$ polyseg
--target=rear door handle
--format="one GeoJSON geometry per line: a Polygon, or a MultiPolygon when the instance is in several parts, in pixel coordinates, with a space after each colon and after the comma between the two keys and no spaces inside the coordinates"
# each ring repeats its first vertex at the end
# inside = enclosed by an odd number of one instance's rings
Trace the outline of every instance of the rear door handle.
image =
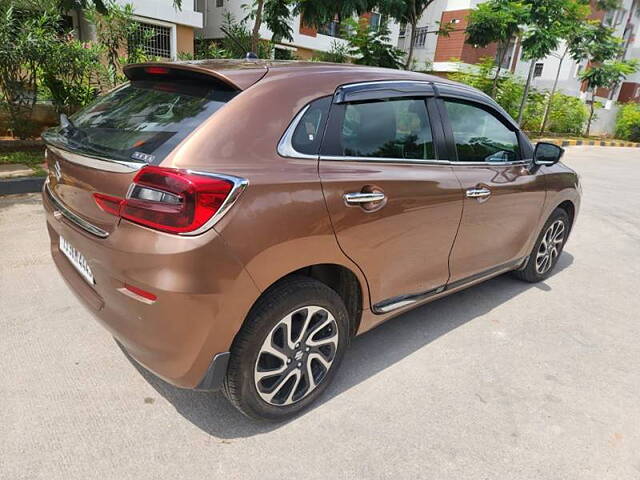
{"type": "Polygon", "coordinates": [[[359,205],[369,203],[378,203],[384,201],[386,197],[384,193],[380,192],[356,192],[352,193],[345,193],[343,197],[346,203],[352,205],[359,205]]]}
{"type": "Polygon", "coordinates": [[[467,189],[466,192],[466,197],[469,198],[483,198],[487,197],[491,195],[491,191],[487,188],[482,187],[480,188],[475,188],[467,189]]]}

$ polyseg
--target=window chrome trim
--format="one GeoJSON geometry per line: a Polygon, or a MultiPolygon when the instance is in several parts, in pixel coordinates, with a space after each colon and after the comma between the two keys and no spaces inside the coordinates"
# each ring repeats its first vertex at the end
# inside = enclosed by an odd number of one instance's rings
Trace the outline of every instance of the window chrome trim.
{"type": "Polygon", "coordinates": [[[527,165],[531,162],[527,160],[520,160],[508,162],[468,162],[432,159],[409,159],[378,157],[360,157],[338,156],[320,155],[320,161],[347,161],[360,162],[383,163],[419,164],[434,165],[459,166],[510,166],[527,165]]]}
{"type": "Polygon", "coordinates": [[[308,104],[299,112],[290,124],[280,140],[277,147],[277,152],[280,156],[289,158],[308,159],[318,160],[318,155],[312,155],[299,152],[293,147],[292,142],[293,136],[296,129],[302,118],[311,106],[308,104]]]}
{"type": "Polygon", "coordinates": [[[226,213],[230,210],[237,201],[248,185],[250,181],[245,178],[222,174],[192,170],[187,170],[187,173],[211,177],[213,178],[222,179],[233,183],[233,187],[229,194],[216,213],[206,223],[196,230],[189,232],[184,232],[178,234],[181,236],[193,236],[201,234],[211,229],[217,222],[223,218],[226,213]]]}
{"type": "Polygon", "coordinates": [[[47,145],[48,149],[65,160],[75,164],[95,169],[116,173],[130,173],[135,172],[149,164],[142,162],[130,162],[115,160],[103,157],[96,157],[84,155],[68,151],[51,145],[47,145]]]}
{"type": "Polygon", "coordinates": [[[45,190],[49,198],[56,210],[60,212],[62,216],[80,228],[96,236],[104,239],[108,237],[109,233],[102,229],[90,223],[68,209],[62,202],[53,192],[50,188],[48,177],[45,183],[45,190]]]}

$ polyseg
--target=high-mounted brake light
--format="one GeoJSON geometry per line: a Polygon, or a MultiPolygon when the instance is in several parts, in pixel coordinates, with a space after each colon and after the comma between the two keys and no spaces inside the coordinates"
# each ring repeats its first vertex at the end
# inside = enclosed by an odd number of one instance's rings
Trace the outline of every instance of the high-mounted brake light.
{"type": "Polygon", "coordinates": [[[154,166],[145,166],[137,174],[126,198],[122,199],[99,193],[94,193],[95,202],[106,212],[154,229],[177,234],[192,234],[201,232],[213,223],[216,213],[224,213],[229,205],[237,198],[246,184],[245,180],[234,177],[200,174],[187,171],[154,166]]]}
{"type": "Polygon", "coordinates": [[[165,67],[151,66],[152,67],[148,67],[144,68],[145,73],[153,75],[165,75],[169,73],[170,69],[165,67]]]}

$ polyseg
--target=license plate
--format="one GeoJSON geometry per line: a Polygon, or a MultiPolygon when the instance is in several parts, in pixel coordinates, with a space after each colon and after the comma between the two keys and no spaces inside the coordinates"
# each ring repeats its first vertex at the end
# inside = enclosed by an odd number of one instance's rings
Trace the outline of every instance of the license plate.
{"type": "Polygon", "coordinates": [[[73,247],[67,240],[60,236],[59,239],[59,250],[67,257],[70,262],[87,282],[93,285],[95,282],[93,274],[84,256],[73,247]]]}

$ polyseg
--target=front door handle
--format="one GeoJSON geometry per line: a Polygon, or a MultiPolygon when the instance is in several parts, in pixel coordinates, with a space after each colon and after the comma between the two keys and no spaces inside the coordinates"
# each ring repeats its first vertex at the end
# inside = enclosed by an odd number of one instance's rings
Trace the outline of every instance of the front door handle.
{"type": "Polygon", "coordinates": [[[386,198],[385,194],[381,192],[356,192],[352,193],[345,193],[343,197],[346,203],[352,205],[359,205],[369,203],[378,203],[384,201],[386,198]]]}
{"type": "Polygon", "coordinates": [[[475,188],[467,189],[466,192],[466,197],[469,198],[485,198],[490,196],[491,195],[491,191],[487,188],[482,187],[480,188],[475,188]]]}

